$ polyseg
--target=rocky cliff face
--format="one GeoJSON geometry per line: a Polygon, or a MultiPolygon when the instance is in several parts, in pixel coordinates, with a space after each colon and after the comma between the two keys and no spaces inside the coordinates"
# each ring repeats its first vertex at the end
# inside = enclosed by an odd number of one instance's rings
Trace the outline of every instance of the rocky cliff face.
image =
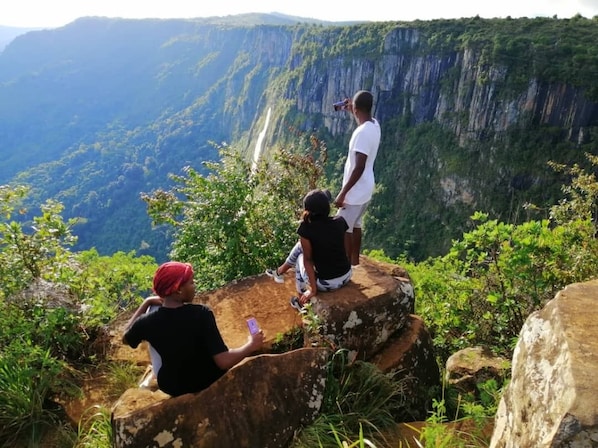
{"type": "MultiPolygon", "coordinates": [[[[324,126],[334,135],[347,132],[349,126],[332,113],[331,104],[362,88],[370,89],[378,100],[376,114],[383,122],[399,117],[409,117],[409,124],[415,125],[434,121],[449,129],[462,142],[479,139],[490,132],[503,132],[514,126],[524,126],[529,123],[554,126],[567,130],[568,138],[574,141],[588,140],[587,128],[598,125],[598,103],[587,98],[583,89],[561,82],[547,82],[531,77],[521,84],[518,90],[505,87],[510,68],[502,65],[492,65],[484,60],[484,55],[473,48],[451,51],[429,52],[422,43],[422,30],[399,27],[392,29],[381,29],[369,54],[354,56],[343,54],[314,61],[306,61],[289,49],[291,72],[304,70],[286,93],[290,99],[296,99],[297,110],[307,115],[322,114],[324,126]]],[[[341,35],[331,34],[326,41],[313,43],[325,46],[334,46],[341,35]]]]}
{"type": "MultiPolygon", "coordinates": [[[[375,115],[383,125],[383,138],[376,169],[380,190],[370,211],[373,223],[366,227],[366,244],[373,248],[381,247],[394,256],[405,251],[420,258],[443,253],[452,239],[460,237],[470,215],[479,210],[506,221],[515,221],[523,215],[522,204],[530,202],[543,206],[555,204],[562,182],[546,165],[549,160],[568,164],[582,161],[584,152],[597,152],[598,102],[588,94],[588,88],[571,79],[559,79],[536,73],[533,51],[517,55],[531,60],[518,62],[489,57],[490,50],[474,44],[451,48],[431,48],[431,30],[389,24],[368,30],[356,28],[349,35],[341,28],[313,36],[306,33],[289,53],[290,72],[284,96],[291,109],[280,110],[276,118],[282,122],[299,122],[304,132],[315,132],[329,140],[333,160],[342,159],[354,122],[347,114],[333,111],[331,104],[361,89],[371,90],[376,100],[375,115]],[[334,49],[343,46],[351,49],[341,52],[334,49]],[[312,52],[316,45],[322,52],[312,52]],[[361,43],[346,42],[352,38],[361,43]]],[[[273,127],[270,143],[278,142],[283,125],[273,127]]],[[[269,102],[274,107],[281,98],[270,95],[269,102]]],[[[329,172],[332,178],[339,177],[339,172],[329,172]]],[[[569,63],[560,59],[555,65],[569,63]]]]}

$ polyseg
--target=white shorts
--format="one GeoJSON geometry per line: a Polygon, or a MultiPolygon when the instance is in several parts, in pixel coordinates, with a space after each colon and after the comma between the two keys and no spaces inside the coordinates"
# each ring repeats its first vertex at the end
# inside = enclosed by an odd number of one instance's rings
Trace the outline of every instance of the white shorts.
{"type": "Polygon", "coordinates": [[[362,228],[362,219],[368,205],[369,201],[365,203],[357,205],[346,205],[341,208],[337,211],[337,216],[341,216],[344,218],[348,225],[347,233],[352,233],[354,228],[362,228]]]}

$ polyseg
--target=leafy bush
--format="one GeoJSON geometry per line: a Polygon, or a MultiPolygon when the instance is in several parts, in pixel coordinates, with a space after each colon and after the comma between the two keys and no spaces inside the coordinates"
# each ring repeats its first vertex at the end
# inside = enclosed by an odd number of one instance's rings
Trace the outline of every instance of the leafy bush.
{"type": "Polygon", "coordinates": [[[93,249],[77,254],[77,268],[72,271],[68,283],[70,289],[76,296],[85,309],[84,318],[86,325],[94,327],[104,325],[112,320],[123,311],[139,305],[140,301],[151,293],[153,275],[158,266],[155,260],[149,256],[136,256],[134,252],[118,252],[110,256],[101,256],[93,249]]]}
{"type": "MultiPolygon", "coordinates": [[[[598,199],[598,183],[593,175],[576,165],[569,168],[562,165],[553,165],[571,176],[571,183],[563,187],[566,198],[550,208],[550,219],[529,221],[519,225],[507,224],[494,220],[488,220],[487,214],[477,213],[471,218],[478,226],[455,242],[446,255],[415,264],[404,260],[398,262],[408,270],[413,280],[416,293],[416,313],[422,316],[433,335],[435,345],[443,362],[451,354],[462,348],[475,345],[486,345],[497,353],[509,356],[525,319],[533,312],[541,308],[560,290],[570,283],[582,281],[595,277],[595,267],[598,262],[598,241],[595,237],[598,199]]],[[[587,155],[592,164],[598,164],[598,157],[587,155]]]]}
{"type": "Polygon", "coordinates": [[[486,345],[498,353],[509,354],[525,320],[532,312],[541,308],[561,289],[570,283],[587,279],[597,260],[598,248],[592,236],[591,222],[576,221],[565,225],[551,226],[549,221],[530,221],[517,226],[501,223],[495,220],[487,221],[487,215],[478,213],[471,218],[478,223],[478,227],[455,242],[447,255],[414,265],[405,266],[414,280],[417,298],[415,311],[423,317],[434,336],[434,341],[444,360],[452,353],[467,346],[486,345]]]}
{"type": "Polygon", "coordinates": [[[148,211],[155,224],[169,224],[175,227],[175,241],[170,258],[192,263],[196,272],[196,283],[199,290],[214,289],[233,280],[262,272],[266,267],[280,264],[298,237],[294,230],[301,209],[301,199],[307,191],[315,187],[322,172],[318,158],[311,153],[321,150],[318,146],[306,155],[280,151],[272,160],[263,160],[254,166],[242,157],[239,152],[229,148],[220,148],[221,162],[205,163],[211,174],[203,176],[191,168],[187,168],[185,176],[172,176],[179,186],[170,191],[157,191],[143,197],[148,204],[148,211]]]}
{"type": "Polygon", "coordinates": [[[13,187],[5,186],[0,186],[0,280],[0,299],[10,295],[25,288],[33,279],[42,278],[52,281],[60,277],[62,272],[69,264],[71,255],[67,248],[77,240],[71,233],[72,226],[76,223],[75,219],[64,222],[61,215],[63,208],[62,204],[50,200],[41,206],[41,215],[33,218],[33,223],[29,225],[12,220],[15,213],[22,214],[26,213],[25,209],[21,208],[22,202],[27,195],[28,189],[22,186],[13,187]],[[30,226],[30,232],[25,231],[30,226]]]}
{"type": "Polygon", "coordinates": [[[141,299],[140,293],[148,293],[156,263],[152,258],[119,253],[111,257],[100,257],[94,250],[78,254],[70,252],[67,248],[74,242],[70,228],[76,221],[63,222],[61,215],[62,205],[49,200],[41,209],[41,215],[32,218],[32,225],[11,220],[15,213],[25,213],[20,204],[27,193],[27,188],[2,186],[0,191],[0,326],[3,330],[0,334],[0,446],[13,446],[19,442],[26,446],[40,446],[48,443],[44,438],[47,429],[52,428],[55,438],[60,433],[67,438],[71,437],[62,422],[63,417],[55,400],[66,399],[78,390],[74,382],[77,378],[77,368],[84,368],[84,362],[96,361],[105,354],[106,336],[105,325],[125,307],[141,299]],[[56,427],[66,429],[57,432],[56,427]]]}

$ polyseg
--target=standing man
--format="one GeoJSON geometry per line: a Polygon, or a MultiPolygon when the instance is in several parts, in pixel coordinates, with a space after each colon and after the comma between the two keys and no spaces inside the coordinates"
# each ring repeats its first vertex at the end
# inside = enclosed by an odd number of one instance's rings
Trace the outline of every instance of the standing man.
{"type": "Polygon", "coordinates": [[[345,237],[345,247],[349,260],[353,266],[358,265],[361,246],[362,232],[362,218],[374,192],[375,182],[373,169],[381,137],[380,125],[376,119],[372,117],[373,95],[368,91],[361,90],[356,93],[353,98],[345,101],[344,109],[349,110],[354,116],[358,126],[353,132],[350,140],[348,154],[344,169],[342,188],[334,202],[339,209],[337,213],[345,219],[348,225],[345,237]]]}

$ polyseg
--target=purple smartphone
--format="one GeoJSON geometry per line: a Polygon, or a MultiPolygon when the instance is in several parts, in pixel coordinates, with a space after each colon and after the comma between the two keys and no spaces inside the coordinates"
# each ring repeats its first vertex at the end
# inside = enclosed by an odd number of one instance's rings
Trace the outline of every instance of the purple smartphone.
{"type": "Polygon", "coordinates": [[[253,334],[257,334],[260,331],[259,326],[256,319],[254,318],[250,318],[248,319],[247,320],[247,324],[250,334],[255,335],[253,334]]]}

